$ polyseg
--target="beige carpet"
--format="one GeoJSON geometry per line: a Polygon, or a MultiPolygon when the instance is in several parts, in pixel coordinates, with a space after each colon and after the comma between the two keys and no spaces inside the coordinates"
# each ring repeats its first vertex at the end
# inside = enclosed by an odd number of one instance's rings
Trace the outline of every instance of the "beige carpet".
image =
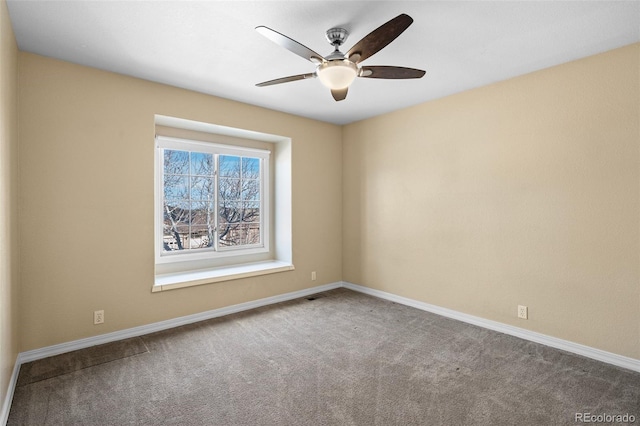
{"type": "Polygon", "coordinates": [[[136,338],[36,361],[22,367],[9,418],[8,425],[576,425],[575,413],[634,415],[640,424],[640,374],[442,317],[344,289],[338,290],[136,338]]]}

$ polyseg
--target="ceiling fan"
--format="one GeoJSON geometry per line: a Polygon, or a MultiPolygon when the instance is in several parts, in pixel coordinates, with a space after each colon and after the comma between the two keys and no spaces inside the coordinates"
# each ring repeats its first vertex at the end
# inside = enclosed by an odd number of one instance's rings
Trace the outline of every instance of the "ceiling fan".
{"type": "Polygon", "coordinates": [[[347,29],[339,28],[332,28],[326,31],[326,38],[334,47],[334,51],[329,55],[325,57],[294,40],[265,26],[255,27],[258,32],[277,44],[317,65],[314,72],[275,79],[256,84],[256,86],[261,87],[318,77],[323,84],[330,89],[333,97],[337,102],[345,99],[350,85],[356,77],[388,79],[403,79],[420,78],[425,74],[424,70],[403,67],[389,66],[363,66],[359,64],[381,50],[395,39],[412,24],[413,19],[405,14],[400,14],[371,32],[358,42],[345,55],[338,49],[345,41],[348,35],[347,29]]]}

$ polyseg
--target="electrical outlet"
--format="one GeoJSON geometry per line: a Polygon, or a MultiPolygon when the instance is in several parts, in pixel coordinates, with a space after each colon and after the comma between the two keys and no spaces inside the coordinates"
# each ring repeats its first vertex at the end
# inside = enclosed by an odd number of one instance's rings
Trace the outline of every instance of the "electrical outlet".
{"type": "Polygon", "coordinates": [[[316,280],[316,271],[312,271],[311,274],[311,280],[314,281],[316,280]]]}
{"type": "Polygon", "coordinates": [[[100,324],[104,323],[104,310],[97,310],[99,311],[94,311],[94,325],[100,324]]]}
{"type": "Polygon", "coordinates": [[[518,318],[524,319],[528,319],[528,310],[527,306],[519,305],[518,306],[518,318]]]}

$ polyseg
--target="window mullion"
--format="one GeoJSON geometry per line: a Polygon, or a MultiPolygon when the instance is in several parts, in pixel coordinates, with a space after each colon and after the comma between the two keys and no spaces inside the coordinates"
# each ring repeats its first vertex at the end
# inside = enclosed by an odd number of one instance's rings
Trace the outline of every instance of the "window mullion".
{"type": "Polygon", "coordinates": [[[193,181],[191,160],[192,156],[192,151],[189,151],[188,154],[189,155],[187,175],[188,177],[188,192],[189,212],[188,237],[187,244],[189,245],[184,249],[191,249],[192,224],[193,215],[192,188],[193,181]]]}
{"type": "Polygon", "coordinates": [[[215,228],[214,237],[214,242],[213,246],[215,251],[219,251],[218,243],[219,241],[219,183],[219,154],[214,154],[214,201],[213,199],[214,207],[214,224],[215,228]]]}

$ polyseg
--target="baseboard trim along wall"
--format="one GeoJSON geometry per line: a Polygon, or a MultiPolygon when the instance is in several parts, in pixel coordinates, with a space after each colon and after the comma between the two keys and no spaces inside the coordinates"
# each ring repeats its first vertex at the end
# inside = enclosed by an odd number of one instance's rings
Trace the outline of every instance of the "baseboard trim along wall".
{"type": "Polygon", "coordinates": [[[193,323],[223,316],[256,308],[303,297],[320,292],[342,287],[341,281],[329,284],[252,301],[181,317],[96,336],[20,353],[18,358],[20,362],[24,363],[84,348],[152,333],[193,323]]]}
{"type": "Polygon", "coordinates": [[[341,287],[411,307],[527,340],[635,371],[640,372],[640,360],[627,357],[516,327],[470,315],[378,290],[347,282],[337,282],[239,304],[137,327],[64,343],[20,353],[17,357],[7,394],[0,413],[0,425],[6,424],[21,364],[44,358],[115,341],[143,335],[201,321],[307,296],[341,287]]]}
{"type": "Polygon", "coordinates": [[[8,387],[5,399],[3,402],[2,408],[0,412],[0,425],[6,425],[8,418],[11,405],[16,385],[21,364],[18,357],[15,363],[8,387]]]}
{"type": "Polygon", "coordinates": [[[460,312],[385,292],[351,283],[343,282],[342,286],[349,289],[422,310],[509,335],[593,359],[635,371],[640,372],[640,360],[623,356],[576,343],[490,320],[466,314],[460,312]]]}
{"type": "Polygon", "coordinates": [[[343,282],[337,282],[311,288],[243,303],[159,322],[95,336],[24,352],[18,354],[5,400],[0,413],[0,425],[6,425],[20,368],[22,364],[40,359],[111,342],[139,336],[197,322],[257,308],[303,297],[341,287],[343,282]]]}

